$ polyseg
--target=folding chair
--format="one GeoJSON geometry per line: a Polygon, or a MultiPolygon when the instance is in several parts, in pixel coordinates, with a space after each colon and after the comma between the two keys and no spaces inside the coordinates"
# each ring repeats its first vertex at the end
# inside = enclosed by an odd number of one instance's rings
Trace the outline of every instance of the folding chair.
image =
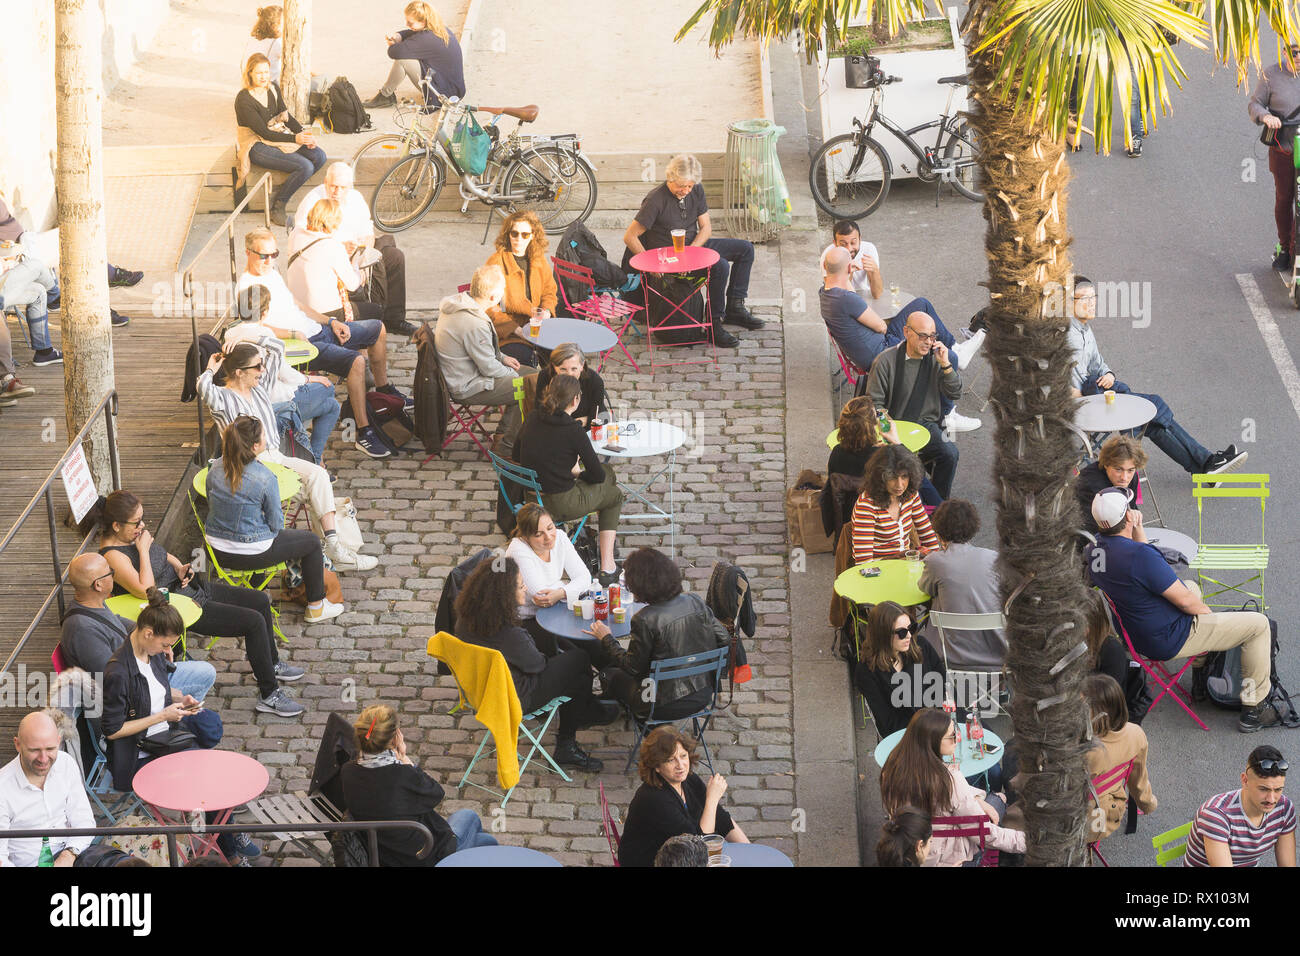
{"type": "Polygon", "coordinates": [[[13,316],[17,324],[28,347],[32,348],[32,342],[26,319],[24,312],[17,307],[4,307],[2,316],[0,314],[0,321],[4,321],[4,317],[9,316],[13,316]]]}
{"type": "Polygon", "coordinates": [[[847,383],[857,389],[860,381],[868,373],[849,360],[840,347],[838,341],[831,335],[830,340],[840,365],[840,369],[847,383]]]}
{"type": "MultiPolygon", "coordinates": [[[[486,457],[490,454],[480,437],[490,444],[491,438],[480,419],[496,406],[482,406],[476,414],[469,406],[453,398],[448,390],[437,353],[436,347],[429,346],[429,354],[437,375],[440,389],[447,398],[451,417],[458,427],[453,432],[449,424],[440,451],[462,434],[467,435],[486,457]]],[[[421,464],[426,464],[440,453],[434,453],[425,458],[421,464]]]]}
{"type": "Polygon", "coordinates": [[[1179,686],[1179,681],[1186,670],[1192,665],[1195,657],[1187,658],[1177,673],[1172,673],[1163,665],[1167,662],[1154,661],[1142,655],[1137,651],[1129,634],[1123,624],[1116,606],[1112,599],[1102,591],[1109,607],[1114,621],[1128,648],[1131,656],[1162,689],[1151,702],[1148,714],[1167,692],[1203,730],[1209,731],[1208,727],[1196,714],[1190,705],[1190,695],[1179,686]]]}
{"type": "MultiPolygon", "coordinates": [[[[1122,786],[1129,800],[1133,800],[1128,788],[1128,781],[1132,771],[1133,762],[1131,759],[1092,778],[1090,785],[1092,798],[1097,807],[1096,812],[1101,813],[1101,797],[1118,786],[1122,786]]],[[[1103,867],[1108,868],[1108,864],[1100,850],[1100,837],[1087,845],[1090,853],[1096,857],[1103,867]]]]}
{"type": "MultiPolygon", "coordinates": [[[[1005,617],[1002,612],[962,613],[931,610],[928,617],[938,631],[946,670],[950,678],[961,674],[969,688],[972,678],[976,683],[977,689],[981,677],[1001,673],[1005,679],[1005,670],[982,670],[955,668],[949,665],[946,631],[981,631],[1005,628],[1005,617]]],[[[1000,702],[997,694],[989,695],[985,692],[977,695],[975,700],[957,701],[961,706],[971,707],[983,696],[988,696],[995,709],[991,716],[1010,715],[1000,702]]],[[[1007,686],[1004,679],[1001,686],[1007,686]]]]}
{"type": "Polygon", "coordinates": [[[936,817],[932,819],[932,838],[977,838],[981,852],[980,867],[997,867],[1000,859],[998,850],[986,850],[986,840],[991,823],[986,814],[968,816],[936,817]]]}
{"type": "Polygon", "coordinates": [[[708,704],[693,714],[672,718],[657,717],[654,712],[659,703],[657,695],[651,698],[649,712],[644,719],[633,716],[635,739],[630,749],[624,773],[629,771],[636,757],[642,740],[652,728],[663,725],[678,725],[683,732],[687,722],[691,723],[693,735],[698,739],[703,749],[706,765],[713,771],[709,749],[704,735],[713,717],[721,687],[722,676],[727,667],[729,647],[723,647],[711,651],[669,659],[651,661],[649,677],[651,688],[664,688],[667,681],[709,673],[713,674],[712,691],[708,704]]]}
{"type": "Polygon", "coordinates": [[[114,788],[103,744],[99,721],[87,717],[86,722],[95,757],[85,779],[87,793],[91,800],[108,821],[110,826],[116,826],[119,820],[143,809],[143,803],[133,791],[120,791],[114,788]]]}
{"type": "MultiPolygon", "coordinates": [[[[517,513],[525,502],[512,500],[507,484],[507,480],[527,492],[532,492],[538,505],[544,507],[541,496],[542,490],[537,472],[509,460],[503,458],[490,451],[488,457],[496,474],[500,491],[512,513],[517,513]]],[[[567,526],[573,522],[557,522],[557,526],[565,529],[572,542],[576,543],[590,515],[583,515],[571,532],[567,526]]]]}
{"type": "Polygon", "coordinates": [[[1202,591],[1202,600],[1210,607],[1239,608],[1240,604],[1216,602],[1210,598],[1232,591],[1258,601],[1262,611],[1268,611],[1264,596],[1264,574],[1269,564],[1269,549],[1265,541],[1265,506],[1269,493],[1269,474],[1195,474],[1192,478],[1198,516],[1198,552],[1188,567],[1197,572],[1202,591]],[[1218,544],[1207,542],[1205,537],[1203,507],[1207,498],[1248,498],[1258,500],[1260,515],[1259,544],[1218,544]],[[1203,572],[1208,570],[1250,572],[1254,574],[1234,584],[1221,581],[1203,572]],[[1255,593],[1245,587],[1258,581],[1259,592],[1255,593]],[[1214,590],[1206,589],[1206,582],[1215,586],[1214,590]]]}
{"type": "MultiPolygon", "coordinates": [[[[552,261],[558,286],[567,311],[574,316],[590,321],[599,321],[616,334],[618,346],[636,371],[640,371],[639,367],[624,344],[623,338],[629,327],[635,328],[633,322],[636,312],[641,311],[642,307],[631,304],[611,294],[603,296],[597,294],[592,270],[579,264],[566,261],[553,256],[552,261]],[[587,287],[589,293],[587,298],[576,303],[570,301],[564,283],[565,279],[587,287]]],[[[614,350],[610,349],[601,353],[601,363],[597,370],[601,371],[608,355],[614,350]]]]}
{"type": "Polygon", "coordinates": [[[1152,843],[1156,858],[1156,866],[1163,867],[1185,856],[1187,849],[1186,841],[1192,827],[1192,821],[1183,825],[1152,837],[1152,843]]]}
{"type": "MultiPolygon", "coordinates": [[[[519,765],[519,780],[539,751],[549,767],[542,768],[552,770],[567,782],[572,779],[555,761],[541,742],[560,707],[571,699],[566,696],[557,696],[542,706],[522,715],[516,728],[532,745],[527,754],[519,765]],[[528,726],[530,722],[536,724],[536,732],[528,726]]],[[[454,647],[456,657],[470,655],[501,658],[498,667],[507,668],[501,653],[494,649],[467,644],[444,632],[440,632],[428,640],[425,652],[449,668],[456,682],[459,696],[457,709],[468,706],[476,715],[486,702],[479,700],[470,700],[448,652],[454,647]]],[[[458,791],[468,785],[502,798],[500,804],[503,809],[518,785],[518,780],[503,793],[481,784],[467,781],[480,758],[497,754],[499,747],[494,738],[491,750],[484,752],[492,732],[485,727],[478,747],[457,786],[458,791]]],[[[505,683],[509,713],[516,713],[522,710],[513,682],[507,678],[505,683]]],[[[498,760],[498,779],[500,783],[500,768],[498,760]]]]}
{"type": "Polygon", "coordinates": [[[621,841],[618,829],[605,793],[602,780],[599,784],[599,791],[601,811],[601,832],[607,839],[614,867],[619,867],[618,851],[621,841]]]}

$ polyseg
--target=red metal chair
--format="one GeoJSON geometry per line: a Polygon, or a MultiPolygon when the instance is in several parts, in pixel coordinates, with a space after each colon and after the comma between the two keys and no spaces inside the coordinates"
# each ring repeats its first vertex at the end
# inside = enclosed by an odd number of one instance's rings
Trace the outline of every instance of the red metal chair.
{"type": "Polygon", "coordinates": [[[867,372],[854,364],[846,357],[835,338],[831,336],[831,341],[843,373],[848,383],[856,389],[861,378],[865,378],[867,372]]]}
{"type": "Polygon", "coordinates": [[[1190,705],[1190,694],[1178,685],[1182,676],[1197,658],[1188,658],[1176,673],[1172,673],[1164,666],[1165,662],[1152,660],[1142,655],[1137,651],[1129,634],[1123,624],[1116,606],[1112,599],[1103,592],[1115,623],[1127,646],[1132,657],[1162,689],[1154,698],[1148,711],[1153,708],[1167,692],[1191,718],[1204,730],[1209,731],[1209,727],[1198,717],[1190,705]]]}
{"type": "MultiPolygon", "coordinates": [[[[490,444],[491,438],[480,419],[496,406],[482,406],[476,414],[468,406],[452,398],[445,382],[437,356],[436,347],[431,350],[437,374],[440,390],[447,396],[450,413],[457,426],[453,432],[449,420],[446,434],[439,451],[426,457],[421,464],[427,464],[460,435],[467,435],[478,447],[483,456],[490,459],[488,447],[480,440],[480,436],[490,444]]],[[[468,285],[458,288],[462,292],[468,290],[468,285]]]]}
{"type": "MultiPolygon", "coordinates": [[[[556,280],[567,311],[574,316],[590,321],[599,321],[616,334],[618,346],[636,371],[640,371],[639,367],[624,344],[622,338],[632,324],[636,312],[643,308],[613,296],[597,296],[592,270],[579,264],[552,257],[556,280]],[[566,279],[584,286],[589,290],[588,298],[576,303],[570,301],[564,283],[566,279]]],[[[601,354],[601,362],[597,371],[601,371],[611,349],[601,354]]]]}
{"type": "MultiPolygon", "coordinates": [[[[1122,785],[1126,794],[1128,794],[1128,781],[1132,771],[1133,762],[1131,759],[1092,778],[1091,784],[1093,797],[1100,813],[1100,797],[1112,790],[1118,785],[1122,785]]],[[[1099,849],[1100,839],[1088,844],[1089,852],[1095,856],[1102,866],[1108,868],[1108,864],[1099,849]]]]}
{"type": "Polygon", "coordinates": [[[51,654],[51,661],[54,672],[57,674],[61,673],[67,667],[61,646],[61,644],[56,644],[51,654]]]}
{"type": "Polygon", "coordinates": [[[618,850],[621,844],[621,840],[617,826],[612,814],[603,786],[603,781],[599,785],[599,792],[601,808],[601,832],[606,835],[614,867],[619,867],[618,850]]]}
{"type": "Polygon", "coordinates": [[[978,838],[981,855],[980,867],[997,867],[1000,858],[998,850],[986,850],[985,842],[991,822],[986,814],[968,816],[936,817],[932,819],[932,838],[978,838]]]}

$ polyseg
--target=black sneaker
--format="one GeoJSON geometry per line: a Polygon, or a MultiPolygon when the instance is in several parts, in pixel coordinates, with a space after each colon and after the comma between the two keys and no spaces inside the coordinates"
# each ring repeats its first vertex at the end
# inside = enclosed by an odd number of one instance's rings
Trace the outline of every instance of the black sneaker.
{"type": "Polygon", "coordinates": [[[358,430],[355,447],[363,452],[371,458],[380,459],[391,457],[392,452],[382,440],[375,434],[373,426],[368,426],[358,430]]]}
{"type": "Polygon", "coordinates": [[[1293,259],[1292,255],[1280,249],[1279,247],[1272,261],[1272,268],[1276,270],[1290,270],[1293,266],[1293,259]]]}
{"type": "Polygon", "coordinates": [[[33,365],[40,367],[63,363],[64,359],[63,354],[59,350],[52,348],[35,351],[33,361],[33,365]]]}
{"type": "Polygon", "coordinates": [[[391,326],[386,326],[388,333],[392,335],[398,335],[408,337],[412,336],[418,330],[418,326],[408,320],[404,320],[391,326]]]}
{"type": "Polygon", "coordinates": [[[110,310],[110,318],[112,327],[124,327],[130,323],[130,318],[114,310],[110,310]]]}
{"type": "Polygon", "coordinates": [[[1248,458],[1248,453],[1238,451],[1235,445],[1230,444],[1227,448],[1211,455],[1205,464],[1204,474],[1216,474],[1236,470],[1248,458]]]}
{"type": "Polygon", "coordinates": [[[984,307],[977,312],[970,320],[968,324],[968,329],[972,336],[983,330],[987,331],[988,327],[987,322],[988,307],[984,307]]]}
{"type": "Polygon", "coordinates": [[[1125,153],[1132,158],[1139,158],[1142,154],[1142,145],[1143,141],[1141,137],[1134,137],[1132,144],[1125,153]]]}
{"type": "Polygon", "coordinates": [[[141,271],[132,271],[114,267],[113,274],[109,281],[110,287],[130,287],[136,285],[142,280],[144,273],[141,271]]]}
{"type": "Polygon", "coordinates": [[[1242,706],[1238,723],[1238,731],[1244,734],[1253,733],[1265,728],[1277,725],[1279,721],[1279,716],[1271,703],[1265,701],[1251,707],[1242,706]]]}
{"type": "Polygon", "coordinates": [[[390,383],[376,389],[381,393],[402,399],[404,403],[404,409],[408,412],[414,411],[415,403],[413,397],[407,396],[400,392],[396,387],[390,383]]]}
{"type": "Polygon", "coordinates": [[[600,772],[603,768],[603,762],[597,758],[590,756],[577,745],[576,740],[559,741],[553,755],[556,763],[562,766],[570,766],[586,772],[600,772]]]}
{"type": "Polygon", "coordinates": [[[381,90],[373,97],[362,104],[365,109],[377,109],[390,107],[395,105],[397,101],[395,94],[384,94],[381,90]]]}
{"type": "Polygon", "coordinates": [[[61,293],[51,297],[47,297],[47,311],[52,313],[61,311],[61,293]]]}

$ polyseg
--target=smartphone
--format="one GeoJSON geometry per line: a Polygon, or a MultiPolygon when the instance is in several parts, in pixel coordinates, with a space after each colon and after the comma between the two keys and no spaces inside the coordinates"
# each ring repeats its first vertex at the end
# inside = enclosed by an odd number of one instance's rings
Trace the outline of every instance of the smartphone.
{"type": "Polygon", "coordinates": [[[879,576],[882,570],[878,567],[872,567],[870,568],[864,568],[860,569],[860,573],[863,577],[872,578],[879,576]]]}
{"type": "Polygon", "coordinates": [[[624,453],[627,449],[623,446],[617,444],[613,445],[607,444],[603,446],[603,450],[613,453],[624,453]]]}

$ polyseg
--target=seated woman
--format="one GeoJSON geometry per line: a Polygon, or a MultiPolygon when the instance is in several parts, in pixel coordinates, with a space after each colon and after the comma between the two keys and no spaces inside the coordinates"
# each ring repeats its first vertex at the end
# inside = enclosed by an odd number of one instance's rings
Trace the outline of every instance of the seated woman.
{"type": "Polygon", "coordinates": [[[326,161],[326,152],[316,145],[315,139],[288,111],[277,83],[273,82],[270,62],[263,53],[254,53],[247,58],[243,71],[244,87],[236,97],[238,185],[246,182],[252,163],[267,169],[289,172],[288,176],[272,195],[271,222],[281,226],[286,225],[286,206],[293,195],[326,161]]]}
{"type": "Polygon", "coordinates": [[[866,641],[855,671],[855,684],[866,699],[881,738],[906,727],[915,713],[922,709],[926,694],[945,689],[947,675],[943,660],[926,641],[916,639],[918,626],[901,605],[886,601],[874,606],[868,615],[866,641]]]}
{"type": "Polygon", "coordinates": [[[548,361],[543,363],[536,382],[536,392],[540,397],[556,376],[565,375],[577,378],[581,387],[581,398],[578,408],[571,416],[586,428],[598,414],[602,414],[608,419],[609,411],[605,385],[600,375],[588,366],[585,354],[575,343],[562,343],[551,351],[548,361]]]}
{"type": "MultiPolygon", "coordinates": [[[[995,552],[969,543],[980,530],[979,516],[973,504],[963,499],[953,498],[942,504],[931,516],[932,525],[940,541],[940,549],[925,556],[919,588],[932,596],[932,610],[953,613],[996,613],[1002,610],[995,552]]],[[[1002,670],[1008,653],[1008,641],[1002,628],[979,631],[947,630],[946,663],[955,669],[991,672],[1002,670]]],[[[936,626],[928,623],[923,633],[924,641],[944,655],[945,651],[936,626]]]]}
{"type": "Polygon", "coordinates": [[[627,867],[652,867],[659,848],[670,838],[681,834],[718,835],[733,843],[750,843],[749,839],[720,804],[728,786],[723,776],[714,773],[707,784],[692,771],[699,759],[695,752],[697,741],[673,727],[661,725],[644,738],[640,747],[638,771],[642,782],[628,807],[618,855],[620,865],[627,867]]]}
{"type": "Polygon", "coordinates": [[[536,623],[537,608],[549,607],[565,601],[568,596],[576,597],[592,587],[592,577],[567,536],[558,530],[548,512],[534,502],[527,502],[517,511],[514,534],[506,550],[506,555],[516,561],[525,586],[525,599],[520,605],[519,616],[524,627],[548,656],[554,656],[557,650],[556,638],[536,623]],[[567,575],[569,584],[563,583],[567,575]]]}
{"type": "Polygon", "coordinates": [[[620,713],[615,704],[593,699],[591,663],[586,653],[578,649],[563,651],[548,659],[538,649],[532,638],[519,624],[518,611],[527,594],[516,560],[507,556],[500,561],[482,561],[469,576],[455,602],[456,636],[462,641],[498,650],[507,661],[523,713],[534,711],[559,695],[571,698],[559,708],[557,742],[552,755],[558,764],[598,773],[604,764],[581,749],[576,741],[577,729],[613,722],[620,713]]]}
{"type": "Polygon", "coordinates": [[[1100,590],[1093,588],[1088,591],[1085,637],[1093,672],[1106,675],[1116,682],[1124,691],[1127,709],[1127,720],[1136,725],[1140,724],[1152,702],[1144,671],[1132,661],[1125,645],[1115,633],[1106,599],[1100,590]]]}
{"type": "Polygon", "coordinates": [[[342,614],[343,605],[327,601],[324,579],[324,563],[319,539],[312,531],[285,528],[277,478],[258,458],[266,443],[260,420],[240,415],[224,430],[222,456],[210,466],[206,487],[209,509],[204,534],[221,566],[233,570],[261,570],[285,561],[300,560],[308,605],[304,617],[305,624],[321,623],[342,614]]]}
{"type": "Polygon", "coordinates": [[[909,549],[932,550],[939,547],[939,540],[933,529],[918,492],[924,473],[919,458],[900,445],[888,445],[878,449],[871,455],[864,474],[863,489],[854,507],[851,521],[852,547],[855,565],[874,560],[902,558],[909,549]]]}
{"type": "Polygon", "coordinates": [[[357,821],[410,820],[423,824],[434,836],[433,850],[421,860],[417,855],[423,844],[417,832],[402,830],[382,830],[378,832],[379,866],[432,866],[459,849],[497,845],[498,840],[483,831],[478,814],[472,809],[460,809],[445,819],[436,811],[444,796],[443,788],[431,776],[417,767],[407,752],[406,743],[397,723],[397,713],[391,706],[377,705],[364,708],[354,724],[358,757],[339,768],[347,812],[357,821]]]}
{"type": "Polygon", "coordinates": [[[920,867],[924,865],[930,850],[932,838],[932,827],[929,815],[912,807],[903,807],[882,825],[881,837],[876,848],[878,867],[920,867]]]}
{"type": "MultiPolygon", "coordinates": [[[[968,783],[954,767],[942,759],[955,753],[957,742],[956,726],[949,715],[939,709],[922,709],[913,716],[902,738],[887,758],[881,773],[881,794],[884,811],[892,816],[908,805],[929,813],[933,824],[940,825],[940,818],[986,814],[991,822],[986,833],[986,845],[1003,851],[1023,853],[1025,849],[1025,833],[998,826],[1007,811],[1002,795],[988,794],[968,783]]],[[[977,865],[981,852],[978,838],[945,836],[939,832],[923,866],[948,866],[977,865]]]]}
{"type": "MultiPolygon", "coordinates": [[[[896,425],[891,419],[889,431],[883,433],[879,432],[879,415],[869,395],[854,397],[843,406],[837,423],[838,442],[830,452],[827,468],[828,475],[843,474],[861,480],[871,456],[877,449],[889,444],[900,446],[901,442],[896,425]]],[[[919,491],[924,505],[936,507],[943,501],[924,472],[919,491]]]]}
{"type": "Polygon", "coordinates": [[[377,558],[352,551],[338,539],[336,528],[336,506],[333,486],[328,472],[318,464],[282,454],[279,449],[280,432],[268,385],[278,374],[278,354],[247,343],[237,343],[224,355],[219,353],[212,355],[208,368],[197,380],[198,393],[217,422],[224,428],[241,415],[255,418],[261,423],[264,445],[258,459],[264,464],[275,463],[293,470],[301,480],[313,522],[325,531],[325,551],[337,570],[370,570],[377,566],[377,558]],[[225,386],[215,384],[214,374],[219,367],[224,378],[225,386]]]}
{"type": "Polygon", "coordinates": [[[444,97],[464,97],[466,90],[461,49],[454,34],[449,31],[436,11],[424,0],[413,0],[403,9],[407,28],[387,37],[389,58],[395,61],[386,82],[375,96],[363,104],[367,110],[395,106],[397,89],[405,76],[419,92],[423,78],[429,76],[437,93],[444,97]]]}
{"type": "MultiPolygon", "coordinates": [[[[150,588],[134,629],[111,656],[103,675],[102,730],[108,742],[106,757],[115,790],[130,793],[137,770],[156,756],[196,748],[213,749],[221,740],[221,722],[214,712],[203,712],[204,705],[189,695],[182,695],[169,687],[167,651],[178,641],[184,629],[181,615],[156,588],[150,588]],[[187,737],[183,740],[173,739],[183,731],[187,737]]],[[[260,848],[243,833],[220,836],[218,843],[224,855],[260,856],[260,848]]],[[[215,822],[218,811],[207,813],[208,823],[215,822]]]]}
{"type": "Polygon", "coordinates": [[[538,473],[543,503],[556,522],[576,520],[596,510],[600,559],[600,583],[604,586],[618,580],[614,549],[623,496],[612,466],[603,465],[585,430],[572,416],[581,402],[581,387],[577,379],[567,375],[556,376],[547,388],[537,408],[520,429],[515,447],[515,460],[538,473]],[[584,470],[576,470],[579,460],[584,470]]]}
{"type": "Polygon", "coordinates": [[[557,287],[547,253],[548,248],[545,230],[534,211],[522,210],[510,214],[505,220],[495,241],[495,250],[484,265],[500,267],[506,276],[506,294],[497,306],[488,310],[499,339],[501,351],[530,366],[537,365],[537,353],[528,343],[526,326],[535,310],[540,310],[547,317],[554,314],[557,301],[557,287]]]}
{"type": "Polygon", "coordinates": [[[304,677],[305,671],[281,661],[275,641],[270,599],[265,592],[230,586],[216,579],[205,585],[189,564],[183,564],[156,542],[146,527],[142,502],[128,491],[120,490],[98,501],[87,516],[82,529],[99,528],[99,553],[104,556],[112,570],[116,593],[128,593],[142,599],[155,586],[193,599],[203,612],[190,630],[203,635],[243,637],[246,654],[259,688],[257,710],[284,716],[298,716],[304,708],[279,687],[279,681],[292,682],[304,677]]]}
{"type": "MultiPolygon", "coordinates": [[[[626,601],[636,600],[646,605],[632,617],[630,643],[625,651],[612,636],[608,626],[596,620],[587,632],[602,641],[592,654],[596,664],[602,670],[607,696],[623,703],[632,713],[644,717],[651,705],[643,696],[643,682],[649,675],[652,662],[727,647],[731,636],[700,597],[681,589],[682,574],[671,558],[652,548],[638,548],[625,561],[626,601]]],[[[655,716],[668,718],[693,714],[709,703],[714,689],[707,673],[666,681],[655,689],[655,716]]]]}
{"type": "Polygon", "coordinates": [[[1083,680],[1082,691],[1091,713],[1093,745],[1086,755],[1088,772],[1094,781],[1093,794],[1101,801],[1093,805],[1089,813],[1088,840],[1094,842],[1109,836],[1124,821],[1130,794],[1142,813],[1153,813],[1158,803],[1147,776],[1148,740],[1141,727],[1129,722],[1123,690],[1119,684],[1105,674],[1091,674],[1083,680]],[[1132,763],[1125,781],[1124,773],[1111,773],[1124,765],[1132,763]],[[1099,780],[1103,788],[1095,786],[1099,780]]]}
{"type": "Polygon", "coordinates": [[[1096,494],[1107,487],[1128,488],[1133,494],[1135,508],[1141,505],[1142,487],[1139,470],[1146,466],[1148,458],[1139,440],[1126,435],[1113,435],[1102,445],[1097,460],[1080,469],[1075,486],[1076,498],[1079,503],[1083,529],[1094,535],[1098,534],[1098,527],[1091,511],[1092,502],[1096,494]]]}

